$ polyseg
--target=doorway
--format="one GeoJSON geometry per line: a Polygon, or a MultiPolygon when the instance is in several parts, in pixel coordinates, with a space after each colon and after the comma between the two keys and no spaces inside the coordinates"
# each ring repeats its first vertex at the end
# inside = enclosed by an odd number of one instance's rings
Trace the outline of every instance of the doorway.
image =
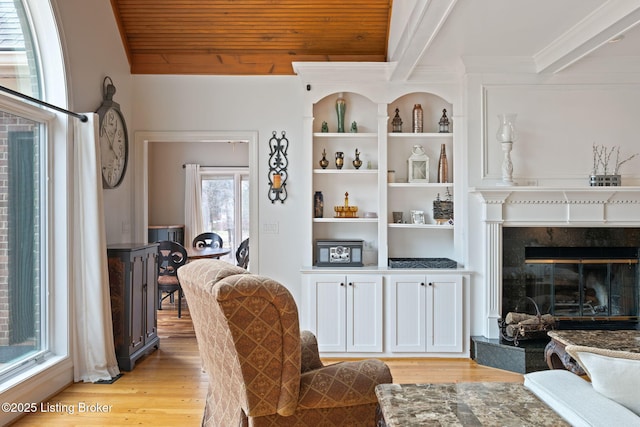
{"type": "MultiPolygon", "coordinates": [[[[258,152],[257,147],[258,137],[257,132],[140,132],[135,134],[134,151],[135,166],[134,179],[134,199],[135,237],[139,241],[147,242],[147,229],[151,221],[176,223],[178,217],[181,224],[184,220],[184,174],[183,163],[199,163],[202,168],[241,166],[242,161],[248,169],[248,197],[250,209],[248,223],[248,228],[252,246],[259,249],[258,216],[257,168],[252,166],[257,165],[258,152]],[[170,200],[179,200],[177,204],[170,200]],[[230,155],[223,155],[226,150],[230,155]],[[245,149],[240,147],[245,144],[245,149]]],[[[252,250],[250,271],[259,272],[259,254],[257,250],[252,250]]]]}

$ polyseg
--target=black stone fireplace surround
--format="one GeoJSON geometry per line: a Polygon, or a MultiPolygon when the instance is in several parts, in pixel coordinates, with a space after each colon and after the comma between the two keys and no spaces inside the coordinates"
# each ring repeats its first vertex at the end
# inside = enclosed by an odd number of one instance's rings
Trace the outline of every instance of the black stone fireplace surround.
{"type": "Polygon", "coordinates": [[[515,310],[535,313],[535,307],[527,303],[529,297],[535,300],[541,313],[550,313],[555,316],[557,329],[636,329],[638,325],[640,284],[638,266],[638,249],[640,245],[640,228],[595,227],[503,227],[502,315],[515,310]]]}
{"type": "MultiPolygon", "coordinates": [[[[640,228],[596,227],[506,227],[502,227],[502,299],[501,314],[503,318],[518,305],[522,311],[534,311],[535,307],[527,303],[527,297],[534,298],[543,314],[558,309],[554,316],[557,320],[556,329],[638,329],[640,281],[637,261],[640,244],[640,228]],[[551,307],[551,296],[558,294],[566,299],[560,301],[571,306],[575,301],[566,302],[567,293],[552,291],[549,278],[553,278],[553,286],[560,290],[567,285],[563,282],[568,275],[573,282],[568,288],[575,290],[577,304],[574,312],[566,312],[566,307],[551,307]],[[586,276],[595,274],[598,283],[606,285],[606,297],[602,297],[602,291],[594,292],[600,299],[592,301],[593,278],[580,281],[574,277],[585,270],[586,276]],[[628,265],[613,264],[613,269],[608,261],[620,258],[626,259],[630,254],[635,256],[636,264],[628,265]],[[623,276],[622,291],[608,287],[616,284],[618,276],[623,276]],[[547,254],[555,257],[558,263],[545,263],[547,254]],[[556,273],[554,269],[562,269],[569,267],[569,273],[556,273]],[[584,259],[584,263],[564,263],[568,260],[584,259]],[[624,274],[611,274],[612,270],[624,269],[624,274]]],[[[520,340],[518,346],[500,338],[489,338],[477,336],[471,340],[471,357],[482,365],[523,373],[548,369],[544,356],[544,349],[549,340],[520,340]]]]}

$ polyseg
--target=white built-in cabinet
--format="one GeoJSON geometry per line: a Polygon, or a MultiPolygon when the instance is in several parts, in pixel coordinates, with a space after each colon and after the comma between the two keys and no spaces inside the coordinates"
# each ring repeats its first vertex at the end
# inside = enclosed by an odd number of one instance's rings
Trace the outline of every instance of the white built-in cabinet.
{"type": "Polygon", "coordinates": [[[431,274],[427,275],[413,274],[404,274],[389,276],[390,300],[390,321],[391,325],[390,342],[390,348],[392,352],[461,352],[463,348],[463,284],[461,275],[447,275],[431,274]]]}
{"type": "Polygon", "coordinates": [[[383,326],[383,297],[382,278],[376,275],[342,274],[315,274],[309,276],[308,289],[311,293],[310,316],[311,321],[310,328],[315,332],[318,342],[320,352],[382,352],[383,326]]]}
{"type": "Polygon", "coordinates": [[[433,93],[414,90],[386,100],[376,99],[376,93],[360,94],[353,91],[331,92],[314,100],[304,119],[304,146],[307,152],[309,186],[308,197],[308,227],[305,239],[301,320],[303,326],[316,334],[321,353],[347,356],[358,353],[375,353],[411,357],[423,354],[461,356],[468,355],[468,330],[464,322],[466,298],[464,292],[469,272],[461,269],[438,274],[438,269],[396,269],[387,267],[389,258],[450,258],[463,265],[461,242],[464,198],[456,187],[463,170],[457,161],[455,137],[456,119],[452,103],[433,93]],[[315,241],[319,239],[360,239],[364,241],[363,252],[364,267],[315,267],[315,241]],[[415,145],[421,145],[429,159],[429,182],[408,182],[408,160],[415,145]],[[437,224],[433,217],[433,201],[439,197],[444,200],[448,192],[454,203],[454,223],[437,224]],[[344,206],[346,192],[349,196],[349,205],[358,207],[358,218],[335,218],[334,206],[344,206]],[[345,133],[337,133],[336,101],[341,95],[346,101],[345,133]],[[421,104],[423,111],[423,133],[412,133],[412,110],[415,104],[421,104]],[[438,160],[443,147],[447,155],[448,177],[447,182],[438,182],[438,160]],[[313,207],[314,193],[319,191],[323,194],[324,210],[322,217],[315,217],[313,207]],[[450,121],[450,133],[438,133],[438,123],[444,108],[450,121]],[[392,122],[397,107],[403,123],[402,133],[392,132],[392,122]],[[424,223],[411,223],[411,210],[424,211],[424,223]],[[345,153],[343,169],[336,168],[335,152],[345,153]],[[394,223],[392,214],[395,210],[403,212],[404,223],[394,223]],[[359,170],[352,164],[357,150],[363,163],[359,170]],[[329,163],[324,169],[319,165],[324,153],[329,163]],[[357,132],[349,132],[353,121],[357,126],[357,132]],[[395,171],[395,179],[389,180],[389,170],[395,171]],[[325,121],[329,131],[322,131],[325,121]]]}

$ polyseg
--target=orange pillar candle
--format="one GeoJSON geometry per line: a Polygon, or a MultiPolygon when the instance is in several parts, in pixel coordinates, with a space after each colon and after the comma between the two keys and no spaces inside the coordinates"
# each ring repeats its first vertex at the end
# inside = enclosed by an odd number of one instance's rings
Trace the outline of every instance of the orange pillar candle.
{"type": "Polygon", "coordinates": [[[282,181],[281,180],[281,175],[279,174],[274,174],[273,177],[273,188],[276,189],[280,189],[282,181]]]}

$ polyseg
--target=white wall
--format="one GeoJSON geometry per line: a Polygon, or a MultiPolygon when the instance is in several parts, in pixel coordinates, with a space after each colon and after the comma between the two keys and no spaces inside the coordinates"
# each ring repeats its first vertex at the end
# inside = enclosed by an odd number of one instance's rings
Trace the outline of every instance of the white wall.
{"type": "MultiPolygon", "coordinates": [[[[495,137],[498,125],[497,115],[501,113],[518,113],[517,126],[520,138],[514,143],[511,155],[514,168],[514,179],[519,186],[528,185],[562,187],[586,187],[592,166],[592,145],[619,146],[622,159],[640,151],[638,136],[640,132],[640,77],[631,75],[598,75],[575,72],[565,72],[558,76],[545,76],[522,74],[470,74],[465,77],[465,90],[467,125],[468,187],[495,187],[501,176],[502,151],[495,137]]],[[[483,213],[479,198],[472,194],[468,196],[468,252],[470,256],[468,267],[478,273],[472,276],[471,293],[471,335],[485,335],[487,291],[485,269],[485,250],[483,213]]],[[[623,185],[640,185],[640,155],[621,167],[623,185]]]]}
{"type": "MultiPolygon", "coordinates": [[[[71,109],[80,112],[94,112],[101,105],[103,94],[103,81],[106,76],[110,76],[117,90],[113,100],[119,103],[128,125],[128,130],[132,141],[132,80],[127,59],[109,0],[56,0],[56,8],[60,17],[61,31],[64,40],[70,95],[69,105],[71,109]]],[[[117,188],[104,191],[104,203],[106,207],[106,235],[108,243],[130,242],[132,238],[132,222],[133,214],[132,193],[133,175],[129,169],[122,184],[117,188]]]]}
{"type": "MultiPolygon", "coordinates": [[[[300,267],[302,263],[302,252],[299,248],[300,231],[307,219],[300,215],[300,205],[306,200],[303,193],[305,189],[302,156],[302,85],[296,76],[242,76],[236,77],[214,76],[152,76],[136,75],[134,79],[134,121],[130,127],[136,131],[154,132],[171,131],[258,131],[258,165],[251,165],[252,170],[258,173],[260,247],[251,250],[259,250],[260,268],[258,273],[275,278],[285,284],[299,301],[300,289],[300,267]],[[286,131],[290,144],[288,155],[289,160],[288,197],[284,204],[278,203],[273,204],[267,199],[268,142],[274,132],[286,131]],[[262,232],[267,229],[276,228],[276,233],[262,232]]],[[[181,170],[182,160],[175,166],[181,170]]]]}

